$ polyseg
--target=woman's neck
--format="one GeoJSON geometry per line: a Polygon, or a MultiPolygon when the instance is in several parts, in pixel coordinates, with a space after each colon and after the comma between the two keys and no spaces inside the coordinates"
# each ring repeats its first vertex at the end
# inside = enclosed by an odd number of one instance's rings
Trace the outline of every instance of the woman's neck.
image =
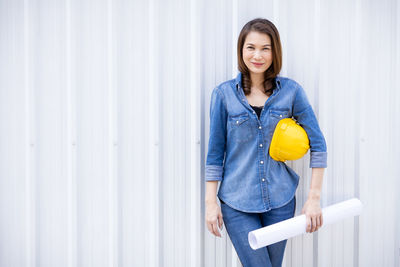
{"type": "Polygon", "coordinates": [[[254,73],[250,73],[251,85],[252,88],[263,89],[264,87],[264,75],[263,73],[259,73],[255,74],[254,73]]]}

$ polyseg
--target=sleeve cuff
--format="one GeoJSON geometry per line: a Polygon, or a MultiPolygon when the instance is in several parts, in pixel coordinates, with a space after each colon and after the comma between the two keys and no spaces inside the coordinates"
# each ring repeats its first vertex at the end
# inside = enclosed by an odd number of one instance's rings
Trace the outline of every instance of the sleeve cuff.
{"type": "Polygon", "coordinates": [[[326,168],[327,166],[327,152],[319,152],[315,151],[310,153],[310,168],[326,168]]]}
{"type": "Polygon", "coordinates": [[[205,181],[222,181],[223,171],[223,166],[211,165],[206,165],[205,170],[205,181]]]}

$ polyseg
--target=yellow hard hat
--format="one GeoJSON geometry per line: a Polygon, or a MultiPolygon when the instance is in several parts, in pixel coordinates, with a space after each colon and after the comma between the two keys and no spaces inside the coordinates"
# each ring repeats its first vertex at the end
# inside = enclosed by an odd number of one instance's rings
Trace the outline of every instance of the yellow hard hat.
{"type": "Polygon", "coordinates": [[[310,147],[309,144],[309,140],[306,131],[291,118],[284,118],[278,122],[273,134],[271,142],[269,151],[271,158],[277,161],[295,160],[300,158],[304,156],[307,152],[310,147]]]}

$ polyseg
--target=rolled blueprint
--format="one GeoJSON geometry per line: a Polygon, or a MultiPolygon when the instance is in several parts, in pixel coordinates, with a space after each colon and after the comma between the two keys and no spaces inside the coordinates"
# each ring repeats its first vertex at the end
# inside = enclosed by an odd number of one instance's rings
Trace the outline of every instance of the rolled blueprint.
{"type": "MultiPolygon", "coordinates": [[[[301,234],[306,233],[306,218],[305,214],[303,214],[293,218],[285,220],[281,222],[249,232],[248,237],[249,243],[252,249],[254,250],[301,234]]],[[[326,207],[322,209],[323,223],[322,227],[328,224],[332,224],[341,220],[361,214],[363,205],[360,200],[356,198],[354,198],[326,207]]]]}

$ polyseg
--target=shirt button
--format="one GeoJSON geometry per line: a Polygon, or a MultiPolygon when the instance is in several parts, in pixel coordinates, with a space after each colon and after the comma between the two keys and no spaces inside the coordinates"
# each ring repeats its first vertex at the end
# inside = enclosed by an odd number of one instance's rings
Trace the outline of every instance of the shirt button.
{"type": "Polygon", "coordinates": [[[282,115],[279,116],[282,117],[282,115]]]}
{"type": "Polygon", "coordinates": [[[261,161],[259,162],[262,164],[265,162],[261,161]]]}
{"type": "Polygon", "coordinates": [[[239,124],[239,121],[236,121],[236,124],[239,124]]]}
{"type": "Polygon", "coordinates": [[[253,111],[253,114],[255,114],[255,111],[253,111]]]}
{"type": "Polygon", "coordinates": [[[262,181],[264,182],[265,180],[263,177],[262,181]]]}
{"type": "Polygon", "coordinates": [[[261,147],[264,145],[260,144],[258,145],[261,147]]]}
{"type": "Polygon", "coordinates": [[[260,127],[259,125],[259,129],[262,129],[261,125],[260,127]]]}

